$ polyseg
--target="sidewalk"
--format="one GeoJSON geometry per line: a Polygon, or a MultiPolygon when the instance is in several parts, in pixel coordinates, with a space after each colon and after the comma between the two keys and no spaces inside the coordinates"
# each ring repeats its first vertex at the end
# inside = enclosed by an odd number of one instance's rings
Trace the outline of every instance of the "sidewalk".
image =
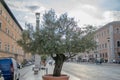
{"type": "MultiPolygon", "coordinates": [[[[62,74],[65,74],[69,76],[69,80],[82,80],[78,78],[64,71],[62,71],[62,74]]],[[[52,74],[53,72],[54,66],[49,66],[48,69],[48,74],[52,74]]]]}
{"type": "Polygon", "coordinates": [[[109,66],[120,67],[120,64],[112,63],[102,63],[103,66],[109,66]]]}
{"type": "Polygon", "coordinates": [[[70,77],[69,80],[82,80],[80,79],[79,78],[72,75],[63,71],[61,72],[64,74],[66,74],[70,77]]]}
{"type": "MultiPolygon", "coordinates": [[[[103,63],[99,65],[108,66],[120,66],[120,64],[114,63],[103,63]]],[[[69,63],[81,64],[95,64],[96,66],[96,63],[90,62],[71,62],[69,63]]]]}
{"type": "MultiPolygon", "coordinates": [[[[21,76],[20,80],[42,80],[42,76],[46,74],[46,70],[41,70],[37,73],[39,74],[34,74],[34,71],[32,71],[32,67],[34,66],[28,66],[30,67],[26,67],[22,69],[21,69],[20,73],[21,71],[21,76]]],[[[64,71],[62,71],[62,74],[65,74],[69,76],[70,77],[69,80],[82,80],[64,71]]],[[[48,68],[48,74],[53,74],[53,72],[54,66],[50,66],[49,64],[45,67],[48,68]]]]}
{"type": "Polygon", "coordinates": [[[20,76],[22,77],[23,76],[31,70],[32,65],[30,66],[24,67],[18,71],[20,71],[20,76]]]}

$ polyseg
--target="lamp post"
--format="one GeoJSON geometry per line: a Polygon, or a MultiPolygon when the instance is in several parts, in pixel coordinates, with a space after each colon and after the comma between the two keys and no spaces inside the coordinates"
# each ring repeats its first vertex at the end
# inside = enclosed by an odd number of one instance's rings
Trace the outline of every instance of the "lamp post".
{"type": "Polygon", "coordinates": [[[111,57],[110,48],[110,38],[109,37],[107,38],[108,44],[108,63],[112,62],[111,61],[111,57]]]}
{"type": "Polygon", "coordinates": [[[36,31],[39,31],[39,27],[40,19],[40,13],[36,13],[35,16],[36,14],[36,31]]]}
{"type": "Polygon", "coordinates": [[[2,15],[2,8],[0,8],[0,15],[2,15]]]}
{"type": "Polygon", "coordinates": [[[0,10],[0,15],[2,15],[2,10],[0,10]]]}

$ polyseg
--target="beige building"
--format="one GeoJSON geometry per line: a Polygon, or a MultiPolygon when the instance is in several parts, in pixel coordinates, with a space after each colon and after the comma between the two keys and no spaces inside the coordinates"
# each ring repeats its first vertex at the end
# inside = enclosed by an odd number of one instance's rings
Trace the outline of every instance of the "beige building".
{"type": "Polygon", "coordinates": [[[120,21],[114,21],[112,22],[107,24],[101,28],[96,31],[95,36],[94,38],[97,43],[97,46],[96,51],[93,52],[95,53],[94,56],[95,58],[99,57],[104,59],[105,61],[112,62],[113,60],[120,61],[120,21]]]}
{"type": "Polygon", "coordinates": [[[96,40],[97,46],[96,50],[92,51],[91,51],[88,53],[84,53],[79,55],[82,59],[86,59],[86,61],[93,60],[93,61],[98,58],[102,58],[105,62],[114,62],[112,61],[120,62],[120,21],[115,21],[111,22],[107,24],[95,31],[94,38],[95,42],[96,40]]]}
{"type": "Polygon", "coordinates": [[[21,34],[23,30],[20,25],[16,19],[7,5],[4,1],[5,0],[0,0],[0,57],[13,57],[19,61],[20,62],[24,61],[23,60],[24,54],[22,49],[16,42],[17,40],[21,38],[21,34]]]}

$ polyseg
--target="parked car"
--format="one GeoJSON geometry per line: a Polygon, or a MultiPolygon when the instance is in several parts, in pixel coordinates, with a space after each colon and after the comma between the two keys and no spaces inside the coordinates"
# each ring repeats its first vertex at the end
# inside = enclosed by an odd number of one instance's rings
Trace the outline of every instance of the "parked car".
{"type": "Polygon", "coordinates": [[[24,66],[29,66],[33,64],[31,62],[27,62],[24,66]]]}
{"type": "Polygon", "coordinates": [[[0,71],[0,80],[4,80],[4,78],[1,72],[1,69],[0,71]]]}
{"type": "Polygon", "coordinates": [[[22,64],[21,63],[17,63],[19,69],[22,69],[22,64]]]}
{"type": "Polygon", "coordinates": [[[19,67],[15,59],[11,58],[0,58],[0,69],[2,72],[3,76],[5,80],[19,80],[20,75],[19,71],[20,65],[19,67]]]}

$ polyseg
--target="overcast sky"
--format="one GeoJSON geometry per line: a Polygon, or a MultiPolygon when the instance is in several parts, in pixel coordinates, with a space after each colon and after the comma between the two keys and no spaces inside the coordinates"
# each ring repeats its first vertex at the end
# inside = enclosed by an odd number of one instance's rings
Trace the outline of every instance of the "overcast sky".
{"type": "Polygon", "coordinates": [[[120,0],[5,0],[13,13],[23,28],[24,28],[25,21],[26,22],[32,23],[35,27],[35,12],[40,12],[42,18],[42,14],[47,10],[50,10],[51,8],[55,10],[55,12],[59,15],[67,12],[70,17],[75,17],[75,20],[78,21],[78,25],[81,26],[85,24],[96,25],[96,26],[103,25],[109,22],[117,20],[120,20],[118,17],[120,17],[120,0]]]}

